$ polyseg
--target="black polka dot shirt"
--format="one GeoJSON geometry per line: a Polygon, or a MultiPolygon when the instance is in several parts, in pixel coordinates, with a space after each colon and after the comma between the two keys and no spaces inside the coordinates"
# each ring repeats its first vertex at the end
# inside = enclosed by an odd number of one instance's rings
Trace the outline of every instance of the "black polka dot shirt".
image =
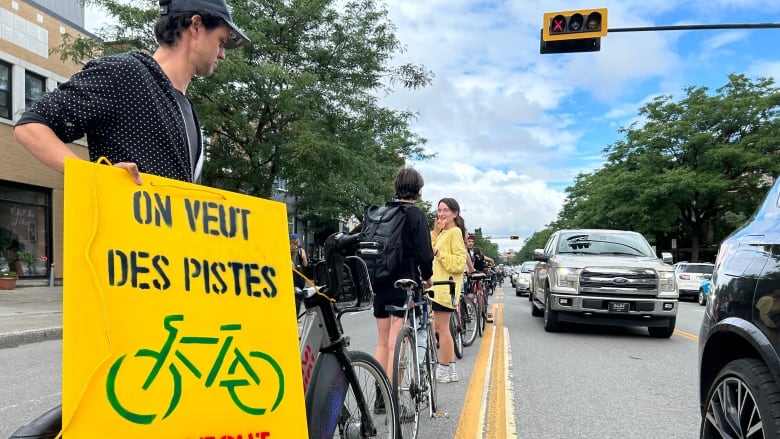
{"type": "MultiPolygon", "coordinates": [[[[139,50],[95,59],[56,89],[40,98],[21,117],[17,125],[36,122],[49,126],[63,142],[68,143],[87,136],[90,161],[94,161],[103,156],[113,162],[135,162],[142,172],[190,182],[199,180],[193,174],[183,114],[175,98],[173,85],[152,57],[139,50]]],[[[193,110],[198,142],[198,156],[202,156],[202,142],[198,120],[193,110]]]]}

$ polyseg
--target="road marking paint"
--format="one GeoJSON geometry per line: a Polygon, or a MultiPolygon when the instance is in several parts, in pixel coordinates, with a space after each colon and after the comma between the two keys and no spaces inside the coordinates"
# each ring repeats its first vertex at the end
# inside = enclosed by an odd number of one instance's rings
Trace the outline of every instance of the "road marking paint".
{"type": "Polygon", "coordinates": [[[690,340],[698,342],[699,339],[697,335],[678,329],[674,329],[674,334],[690,340]]]}
{"type": "Polygon", "coordinates": [[[492,343],[499,349],[491,349],[490,372],[490,380],[488,384],[490,391],[484,401],[490,409],[487,411],[486,428],[482,430],[488,438],[507,438],[506,393],[506,382],[505,345],[503,321],[503,304],[492,306],[494,319],[493,338],[492,343]]]}
{"type": "Polygon", "coordinates": [[[466,393],[459,422],[456,430],[455,439],[475,439],[482,438],[484,422],[483,401],[485,397],[484,393],[487,388],[486,382],[488,381],[489,363],[492,359],[492,353],[494,345],[493,337],[495,333],[493,325],[487,325],[480,346],[471,376],[471,380],[466,393]],[[490,343],[485,342],[490,337],[490,343]],[[473,416],[476,412],[477,416],[473,416]]]}
{"type": "MultiPolygon", "coordinates": [[[[510,336],[508,328],[504,326],[503,328],[505,340],[505,344],[504,349],[506,354],[504,363],[505,371],[505,377],[506,389],[504,402],[506,409],[506,431],[507,437],[515,438],[517,437],[515,421],[515,409],[513,397],[513,377],[511,365],[512,363],[510,336]]],[[[503,317],[503,306],[502,308],[501,316],[503,317]]]]}
{"type": "Polygon", "coordinates": [[[510,370],[511,356],[508,328],[503,326],[503,312],[504,308],[502,304],[493,304],[491,308],[494,318],[494,323],[486,326],[483,339],[490,343],[481,343],[465,398],[460,420],[455,433],[455,439],[510,438],[516,437],[516,429],[514,418],[513,390],[510,370]],[[477,416],[468,416],[475,412],[477,416]]]}

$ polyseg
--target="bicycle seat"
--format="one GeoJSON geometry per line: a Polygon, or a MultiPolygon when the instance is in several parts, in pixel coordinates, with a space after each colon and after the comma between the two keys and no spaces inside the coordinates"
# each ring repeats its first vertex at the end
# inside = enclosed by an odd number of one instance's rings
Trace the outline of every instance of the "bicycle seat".
{"type": "Polygon", "coordinates": [[[413,280],[409,279],[400,279],[396,281],[395,280],[394,286],[395,288],[408,289],[412,289],[417,287],[417,283],[413,280]]]}
{"type": "Polygon", "coordinates": [[[475,273],[471,274],[471,276],[472,279],[483,279],[487,277],[488,276],[484,273],[475,273]]]}

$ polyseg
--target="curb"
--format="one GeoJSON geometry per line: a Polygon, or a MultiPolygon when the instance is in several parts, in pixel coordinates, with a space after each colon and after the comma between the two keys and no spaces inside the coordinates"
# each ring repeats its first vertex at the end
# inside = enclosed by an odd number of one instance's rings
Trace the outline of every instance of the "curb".
{"type": "Polygon", "coordinates": [[[46,328],[13,332],[0,334],[0,349],[16,347],[25,344],[35,343],[44,341],[62,339],[62,327],[49,327],[51,328],[46,328]]]}

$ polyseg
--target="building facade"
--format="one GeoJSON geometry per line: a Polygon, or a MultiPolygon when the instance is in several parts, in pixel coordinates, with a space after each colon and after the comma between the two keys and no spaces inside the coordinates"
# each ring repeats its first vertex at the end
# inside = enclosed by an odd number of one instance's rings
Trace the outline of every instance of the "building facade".
{"type": "MultiPolygon", "coordinates": [[[[22,284],[48,281],[51,275],[58,280],[62,278],[63,175],[50,169],[42,164],[14,141],[13,128],[23,111],[45,92],[52,90],[81,68],[78,64],[61,60],[58,54],[51,52],[62,44],[64,34],[92,36],[84,28],[84,10],[79,0],[0,0],[0,270],[7,269],[16,271],[22,284]]],[[[84,141],[69,145],[75,153],[84,158],[88,156],[84,141]]]]}

